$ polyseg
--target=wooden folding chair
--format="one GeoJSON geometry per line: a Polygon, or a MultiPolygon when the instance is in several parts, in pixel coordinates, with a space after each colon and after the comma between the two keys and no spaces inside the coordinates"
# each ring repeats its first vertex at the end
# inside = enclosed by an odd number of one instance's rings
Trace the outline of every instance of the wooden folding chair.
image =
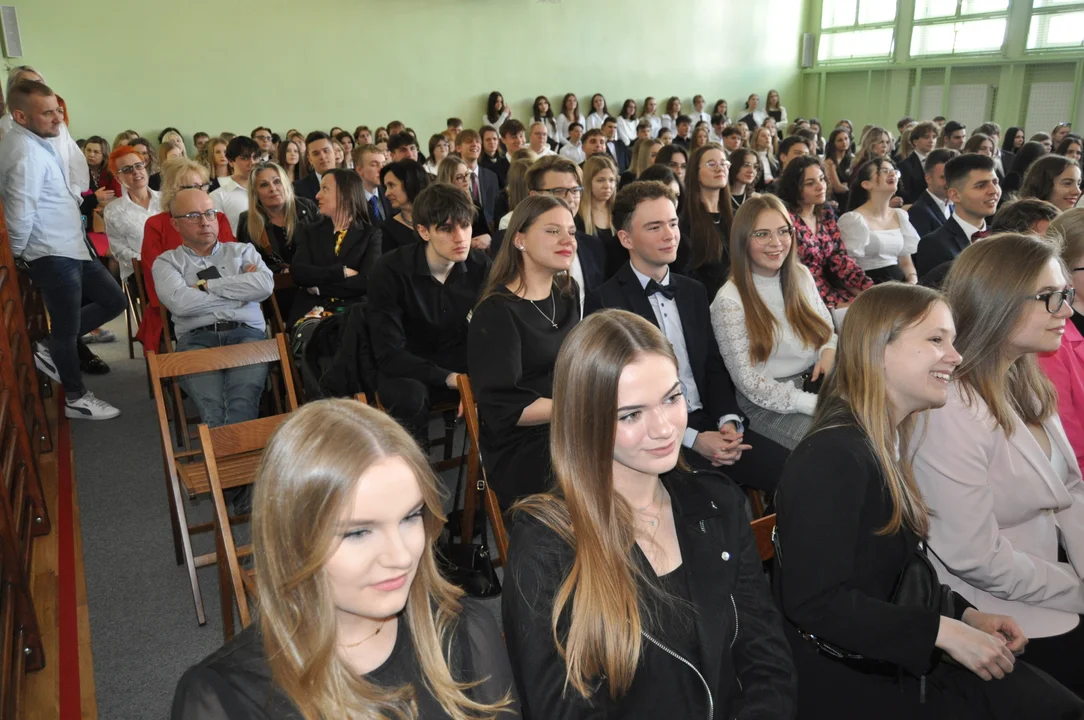
{"type": "MultiPolygon", "coordinates": [[[[203,451],[197,448],[175,449],[169,425],[163,382],[202,372],[216,371],[262,363],[284,367],[289,359],[284,335],[278,335],[274,339],[223,347],[161,354],[148,352],[148,364],[151,375],[159,424],[176,560],[178,565],[183,562],[187,567],[199,624],[204,625],[206,621],[196,569],[215,562],[215,552],[194,557],[191,541],[191,534],[211,530],[212,523],[188,525],[182,492],[192,497],[211,491],[203,451]]],[[[254,452],[217,463],[219,472],[224,482],[239,482],[252,477],[258,464],[260,453],[254,452]]],[[[284,406],[289,413],[297,409],[297,398],[290,373],[283,372],[284,406]]],[[[173,414],[178,423],[187,423],[183,409],[180,414],[173,414]]]]}
{"type": "Polygon", "coordinates": [[[128,348],[130,359],[135,359],[134,353],[135,333],[142,320],[143,308],[133,275],[123,282],[122,287],[126,298],[125,315],[128,348]]]}
{"type": "Polygon", "coordinates": [[[238,459],[244,461],[250,457],[260,457],[272,434],[290,415],[281,414],[265,418],[213,428],[200,424],[199,435],[204,452],[210,489],[214,504],[216,549],[220,589],[224,640],[229,641],[234,635],[233,607],[236,602],[242,629],[250,625],[251,619],[247,595],[255,592],[255,572],[242,567],[240,560],[251,555],[251,545],[236,547],[231,528],[231,518],[226,505],[224,490],[246,486],[254,483],[255,475],[225,474],[219,469],[238,459]]]}
{"type": "Polygon", "coordinates": [[[772,559],[775,553],[772,538],[775,529],[776,521],[776,516],[774,513],[753,521],[751,525],[754,537],[761,560],[765,562],[772,559]]]}
{"type": "Polygon", "coordinates": [[[492,526],[499,557],[493,560],[493,566],[501,566],[507,561],[508,539],[498,499],[486,480],[480,454],[480,428],[475,401],[469,378],[466,374],[459,374],[456,378],[471,446],[467,456],[467,468],[461,538],[462,542],[470,544],[473,532],[475,512],[479,493],[483,496],[484,507],[492,526]]]}

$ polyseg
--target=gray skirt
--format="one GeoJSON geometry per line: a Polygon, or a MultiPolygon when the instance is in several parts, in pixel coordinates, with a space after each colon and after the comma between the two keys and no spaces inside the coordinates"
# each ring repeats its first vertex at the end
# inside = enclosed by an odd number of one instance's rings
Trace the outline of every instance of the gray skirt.
{"type": "MultiPolygon", "coordinates": [[[[737,389],[735,393],[738,406],[744,414],[751,429],[792,451],[806,434],[812,422],[812,417],[803,413],[781,413],[766,409],[754,403],[737,389]]],[[[801,375],[780,379],[776,382],[790,383],[801,389],[802,382],[801,375]]]]}

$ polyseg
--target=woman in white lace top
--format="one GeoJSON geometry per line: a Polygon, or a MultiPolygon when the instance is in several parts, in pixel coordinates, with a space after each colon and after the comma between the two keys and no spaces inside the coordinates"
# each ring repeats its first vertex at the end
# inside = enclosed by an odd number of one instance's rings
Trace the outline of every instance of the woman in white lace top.
{"type": "Polygon", "coordinates": [[[816,394],[803,388],[806,382],[818,382],[833,366],[837,339],[829,310],[821,298],[810,272],[797,259],[794,231],[783,203],[773,195],[757,195],[745,201],[734,218],[731,235],[731,275],[710,306],[715,336],[736,389],[738,405],[748,418],[750,428],[793,450],[808,429],[816,403],[816,394]]]}
{"type": "Polygon", "coordinates": [[[121,146],[112,152],[109,159],[110,170],[120,181],[127,192],[106,206],[103,216],[106,232],[111,252],[118,263],[122,282],[133,274],[132,259],[141,259],[145,223],[148,218],[161,212],[158,193],[148,187],[150,172],[137,150],[129,146],[121,146]]]}
{"type": "Polygon", "coordinates": [[[852,177],[848,211],[837,220],[841,238],[847,250],[868,277],[877,283],[893,280],[913,284],[917,283],[917,273],[911,257],[917,250],[920,238],[904,210],[890,207],[891,198],[896,195],[899,173],[892,161],[885,157],[869,160],[857,169],[852,177]]]}

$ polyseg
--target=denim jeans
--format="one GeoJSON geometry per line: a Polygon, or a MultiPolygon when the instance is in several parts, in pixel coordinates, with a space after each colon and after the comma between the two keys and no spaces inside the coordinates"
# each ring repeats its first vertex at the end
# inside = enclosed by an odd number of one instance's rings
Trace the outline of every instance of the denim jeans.
{"type": "MultiPolygon", "coordinates": [[[[201,420],[210,427],[214,427],[256,419],[259,415],[259,400],[265,385],[268,369],[266,363],[224,370],[201,373],[180,378],[181,387],[196,404],[201,420]]],[[[265,331],[246,326],[242,326],[232,330],[219,332],[200,330],[183,334],[177,340],[177,350],[181,351],[220,347],[266,340],[265,331]]]]}
{"type": "Polygon", "coordinates": [[[67,397],[80,397],[85,391],[81,375],[77,344],[79,337],[104,324],[124,311],[126,301],[120,286],[98,259],[85,261],[57,256],[47,256],[29,262],[29,274],[34,284],[42,294],[50,319],[51,332],[47,342],[67,397]],[[84,296],[91,302],[83,306],[84,296]]]}

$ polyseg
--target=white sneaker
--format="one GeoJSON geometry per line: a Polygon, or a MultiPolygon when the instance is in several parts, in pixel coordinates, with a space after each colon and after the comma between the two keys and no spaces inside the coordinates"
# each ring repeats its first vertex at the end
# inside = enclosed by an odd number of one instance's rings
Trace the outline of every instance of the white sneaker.
{"type": "Polygon", "coordinates": [[[91,392],[87,392],[81,397],[74,400],[66,400],[65,407],[65,413],[66,417],[74,419],[103,420],[115,418],[121,414],[120,410],[106,402],[96,397],[91,392]]]}
{"type": "Polygon", "coordinates": [[[43,343],[37,343],[34,349],[34,353],[35,365],[43,372],[54,381],[61,382],[58,371],[51,357],[49,349],[43,343]]]}

